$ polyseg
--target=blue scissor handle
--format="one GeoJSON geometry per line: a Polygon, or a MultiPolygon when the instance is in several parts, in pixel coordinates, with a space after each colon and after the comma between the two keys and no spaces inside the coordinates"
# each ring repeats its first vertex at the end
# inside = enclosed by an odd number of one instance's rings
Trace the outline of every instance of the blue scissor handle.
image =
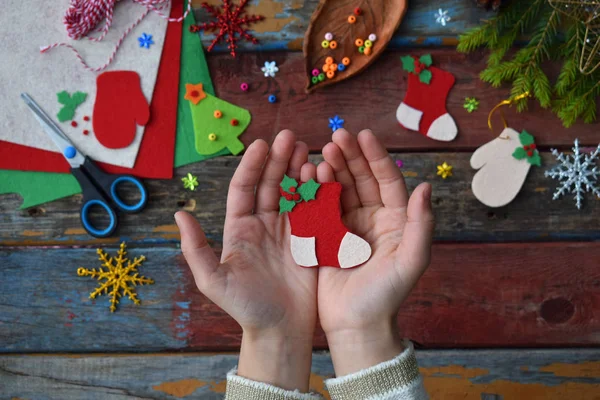
{"type": "Polygon", "coordinates": [[[97,199],[92,199],[85,202],[81,210],[81,220],[82,224],[87,232],[91,235],[97,238],[104,238],[110,236],[115,230],[117,226],[117,217],[113,209],[104,201],[97,199]],[[108,227],[102,230],[95,228],[89,220],[88,216],[90,209],[93,205],[97,205],[103,208],[108,214],[110,218],[110,222],[108,227]]]}
{"type": "Polygon", "coordinates": [[[146,205],[147,199],[147,192],[141,181],[135,177],[122,175],[117,177],[110,185],[110,194],[112,200],[118,208],[125,212],[129,212],[133,213],[139,211],[146,205]],[[138,203],[131,205],[126,204],[118,195],[117,190],[118,185],[123,182],[129,182],[134,184],[139,190],[141,197],[138,203]]]}

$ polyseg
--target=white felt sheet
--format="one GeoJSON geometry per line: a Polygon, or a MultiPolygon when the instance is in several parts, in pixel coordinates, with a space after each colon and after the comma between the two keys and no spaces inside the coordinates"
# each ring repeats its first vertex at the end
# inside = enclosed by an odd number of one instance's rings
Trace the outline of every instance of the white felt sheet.
{"type": "MultiPolygon", "coordinates": [[[[168,21],[152,11],[129,34],[123,42],[112,64],[101,72],[92,72],[83,68],[73,51],[65,47],[55,48],[41,55],[40,47],[59,42],[66,42],[76,47],[92,69],[106,62],[124,31],[145,12],[145,7],[128,0],[117,1],[111,29],[102,42],[93,42],[84,38],[77,41],[70,39],[62,22],[63,16],[69,5],[69,0],[3,0],[0,30],[0,140],[57,152],[58,150],[47,136],[19,96],[21,92],[28,92],[59,125],[81,151],[96,160],[124,167],[133,167],[145,128],[138,126],[135,139],[131,145],[122,149],[108,149],[98,142],[93,133],[92,122],[83,122],[83,115],[92,117],[96,91],[96,76],[102,72],[116,70],[134,70],[140,75],[142,90],[150,105],[168,21]],[[61,107],[55,95],[64,90],[69,92],[82,91],[87,93],[87,100],[77,108],[74,120],[78,122],[78,127],[72,127],[70,122],[58,122],[56,115],[61,107]],[[141,48],[137,39],[143,33],[151,34],[154,43],[149,49],[141,48]],[[90,130],[90,134],[84,136],[83,129],[90,130]]],[[[169,16],[170,3],[161,12],[169,16]]],[[[103,28],[104,20],[98,27],[103,28]]]]}

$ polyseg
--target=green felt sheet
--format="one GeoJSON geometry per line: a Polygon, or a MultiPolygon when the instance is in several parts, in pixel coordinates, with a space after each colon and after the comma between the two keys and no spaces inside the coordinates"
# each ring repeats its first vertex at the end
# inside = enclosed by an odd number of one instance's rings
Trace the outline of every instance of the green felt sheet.
{"type": "Polygon", "coordinates": [[[74,176],[70,174],[38,172],[20,171],[4,170],[0,170],[0,194],[11,193],[17,193],[22,196],[23,202],[19,209],[27,208],[76,194],[81,193],[81,188],[74,176]]]}
{"type": "Polygon", "coordinates": [[[196,151],[195,142],[195,137],[191,110],[187,100],[183,100],[186,91],[185,85],[189,83],[197,84],[202,82],[204,91],[209,94],[214,95],[215,93],[205,56],[199,35],[189,32],[189,27],[195,23],[194,14],[190,12],[184,20],[182,39],[181,61],[178,110],[177,119],[177,131],[175,153],[175,167],[178,167],[218,156],[232,154],[225,148],[217,153],[209,155],[201,155],[196,151]]]}

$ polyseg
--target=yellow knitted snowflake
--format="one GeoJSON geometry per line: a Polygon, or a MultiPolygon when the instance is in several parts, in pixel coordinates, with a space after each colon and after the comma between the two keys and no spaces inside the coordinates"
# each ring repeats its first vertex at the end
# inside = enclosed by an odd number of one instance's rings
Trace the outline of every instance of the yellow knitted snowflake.
{"type": "Polygon", "coordinates": [[[137,297],[133,287],[137,285],[154,284],[154,280],[139,275],[137,269],[145,260],[145,256],[136,257],[132,263],[126,256],[126,244],[122,242],[116,257],[109,257],[108,254],[101,249],[96,250],[102,265],[98,270],[94,269],[87,269],[82,267],[77,270],[78,276],[89,276],[98,280],[107,280],[90,294],[90,298],[93,299],[102,294],[109,294],[110,298],[110,311],[114,312],[119,301],[119,298],[125,294],[132,300],[134,304],[139,305],[140,301],[137,297]]]}

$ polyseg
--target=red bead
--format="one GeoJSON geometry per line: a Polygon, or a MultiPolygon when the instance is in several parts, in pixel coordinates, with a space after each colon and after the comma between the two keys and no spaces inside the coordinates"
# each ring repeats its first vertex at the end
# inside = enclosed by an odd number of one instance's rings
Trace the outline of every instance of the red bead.
{"type": "Polygon", "coordinates": [[[231,125],[233,126],[237,126],[239,125],[239,121],[236,119],[232,119],[230,122],[231,125]]]}
{"type": "Polygon", "coordinates": [[[88,116],[84,116],[83,119],[85,121],[90,121],[90,117],[88,116]]]}
{"type": "Polygon", "coordinates": [[[71,126],[73,127],[77,127],[78,125],[79,124],[75,121],[71,121],[71,126]]]}
{"type": "Polygon", "coordinates": [[[535,143],[530,145],[530,149],[536,149],[536,144],[535,143]]]}
{"type": "Polygon", "coordinates": [[[83,134],[86,135],[88,135],[89,134],[89,130],[83,130],[83,134]]]}
{"type": "Polygon", "coordinates": [[[356,7],[354,10],[354,14],[358,16],[362,15],[362,9],[360,7],[356,7]]]}
{"type": "Polygon", "coordinates": [[[530,146],[529,148],[529,145],[525,145],[522,147],[526,150],[529,150],[530,146]]]}
{"type": "Polygon", "coordinates": [[[296,192],[296,188],[292,186],[293,187],[291,187],[287,190],[292,193],[295,193],[296,192]]]}
{"type": "Polygon", "coordinates": [[[529,157],[533,156],[533,152],[534,151],[530,150],[528,152],[527,150],[527,154],[529,157]]]}
{"type": "Polygon", "coordinates": [[[298,193],[297,193],[293,196],[293,200],[295,201],[299,201],[301,198],[300,194],[298,193]]]}

